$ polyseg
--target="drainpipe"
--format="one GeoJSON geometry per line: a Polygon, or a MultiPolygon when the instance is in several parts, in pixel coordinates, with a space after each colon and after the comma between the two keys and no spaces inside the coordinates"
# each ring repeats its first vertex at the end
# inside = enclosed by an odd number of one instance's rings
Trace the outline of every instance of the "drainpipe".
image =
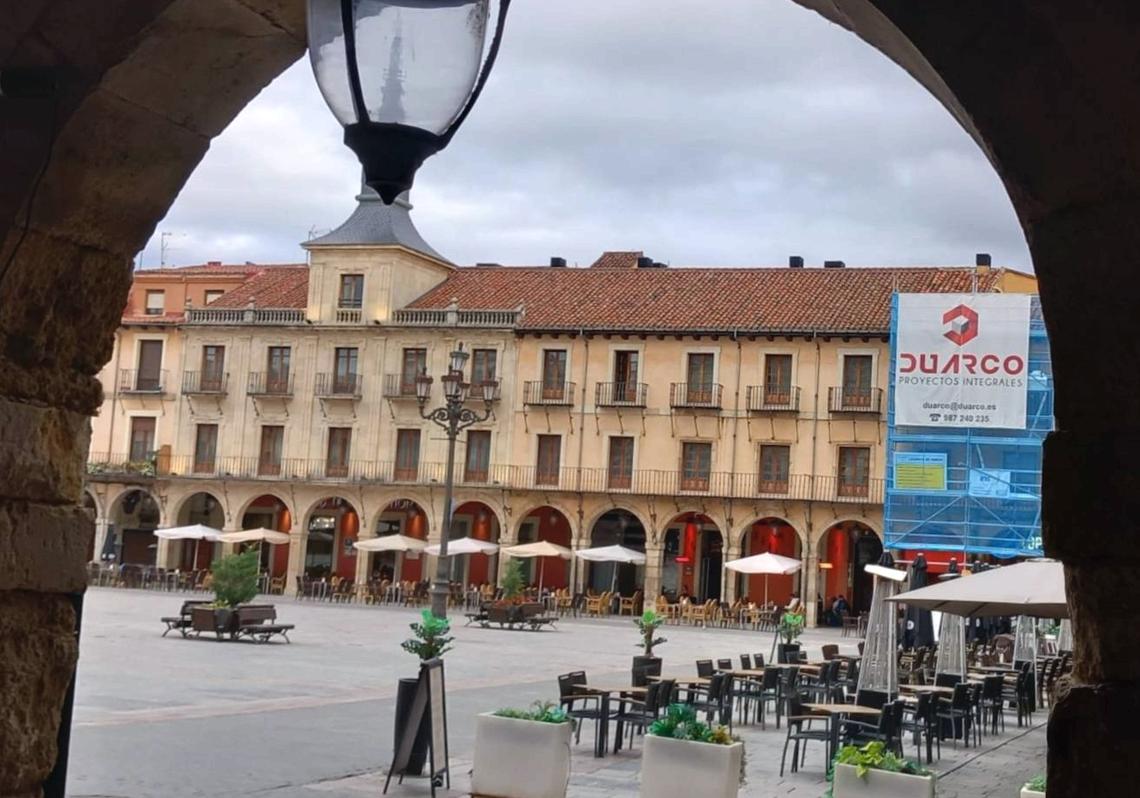
{"type": "MultiPolygon", "coordinates": [[[[738,328],[733,328],[732,337],[736,344],[737,352],[737,363],[732,434],[731,477],[730,478],[731,490],[734,498],[736,493],[738,428],[740,415],[740,395],[743,365],[742,358],[742,346],[738,333],[738,328]]],[[[727,580],[722,578],[721,601],[725,601],[726,593],[731,592],[732,598],[736,598],[736,585],[739,577],[733,575],[732,591],[727,590],[727,580]]],[[[733,550],[735,532],[729,519],[725,521],[729,523],[729,527],[726,531],[729,542],[728,551],[733,550]]],[[[732,497],[728,506],[732,507],[732,497]]]]}
{"type": "MultiPolygon", "coordinates": [[[[813,414],[811,444],[811,470],[809,478],[810,497],[807,503],[807,537],[809,548],[807,553],[809,562],[818,561],[818,557],[811,557],[815,547],[813,517],[816,477],[818,425],[820,416],[819,403],[820,399],[821,359],[821,348],[817,330],[812,330],[812,339],[815,344],[816,361],[813,403],[813,414]]],[[[807,579],[801,579],[801,599],[810,614],[814,614],[814,610],[816,606],[815,597],[810,597],[810,601],[802,595],[805,591],[807,579]]]]}
{"type": "MultiPolygon", "coordinates": [[[[588,388],[589,356],[589,339],[585,336],[584,328],[580,328],[579,333],[582,339],[585,351],[584,358],[583,382],[578,433],[579,441],[576,474],[576,486],[580,509],[583,502],[582,477],[582,464],[584,448],[584,429],[588,388]]],[[[572,554],[570,581],[573,593],[577,593],[577,557],[572,554]]],[[[582,534],[582,527],[583,515],[579,513],[578,533],[582,534]]],[[[573,534],[570,548],[574,550],[573,534]]]]}
{"type": "Polygon", "coordinates": [[[108,429],[107,452],[109,461],[112,453],[116,413],[116,408],[118,401],[119,373],[121,358],[122,339],[121,328],[116,328],[114,340],[114,364],[111,379],[111,399],[110,416],[108,429]]]}

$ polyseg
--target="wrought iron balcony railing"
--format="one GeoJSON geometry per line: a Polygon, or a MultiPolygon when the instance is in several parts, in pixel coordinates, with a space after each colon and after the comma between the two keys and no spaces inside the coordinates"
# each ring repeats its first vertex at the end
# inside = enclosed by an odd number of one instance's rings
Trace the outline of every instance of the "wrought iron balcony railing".
{"type": "Polygon", "coordinates": [[[183,371],[182,393],[186,395],[226,395],[228,387],[228,373],[189,371],[183,371]]]}
{"type": "Polygon", "coordinates": [[[670,393],[670,407],[675,408],[718,409],[722,408],[722,386],[718,384],[704,384],[672,383],[670,393]]]}
{"type": "Polygon", "coordinates": [[[747,409],[752,412],[798,412],[800,408],[800,388],[793,386],[788,387],[780,386],[776,387],[768,386],[749,386],[747,392],[747,409]]]}
{"type": "Polygon", "coordinates": [[[119,369],[118,392],[125,394],[161,394],[165,393],[167,370],[145,370],[119,369]]]}
{"type": "Polygon", "coordinates": [[[542,381],[529,381],[524,383],[524,405],[547,405],[564,406],[573,404],[576,385],[572,382],[561,382],[553,383],[542,381]]]}
{"type": "Polygon", "coordinates": [[[362,377],[358,374],[321,373],[316,376],[315,387],[315,396],[323,398],[360,398],[362,394],[362,377]]]}
{"type": "Polygon", "coordinates": [[[828,405],[830,413],[864,413],[880,415],[882,411],[882,402],[883,390],[876,388],[867,388],[831,387],[829,391],[829,398],[828,405]]]}
{"type": "Polygon", "coordinates": [[[595,405],[599,407],[628,407],[643,408],[647,406],[648,385],[643,383],[627,382],[606,382],[596,384],[595,405]]]}
{"type": "Polygon", "coordinates": [[[282,374],[274,372],[250,372],[248,378],[247,391],[249,395],[257,397],[276,397],[287,398],[293,396],[293,379],[291,374],[282,374]]]}

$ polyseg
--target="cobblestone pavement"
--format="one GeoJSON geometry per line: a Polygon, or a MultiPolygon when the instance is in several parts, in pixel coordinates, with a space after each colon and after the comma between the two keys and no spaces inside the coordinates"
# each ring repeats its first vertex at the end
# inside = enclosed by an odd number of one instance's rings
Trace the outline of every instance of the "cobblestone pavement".
{"type": "MultiPolygon", "coordinates": [[[[391,754],[395,684],[398,677],[414,675],[417,663],[398,647],[416,613],[411,610],[318,604],[275,598],[281,620],[297,624],[293,644],[257,645],[162,637],[158,617],[176,612],[182,595],[94,588],[89,592],[85,614],[68,794],[98,797],[262,796],[276,798],[378,795],[391,754]]],[[[629,619],[567,620],[555,632],[515,632],[455,626],[456,648],[447,658],[448,708],[454,796],[465,795],[473,745],[474,716],[480,712],[557,697],[556,674],[581,667],[595,683],[626,683],[636,636],[629,619]]],[[[1045,767],[1044,712],[1038,712],[1033,729],[1019,728],[1009,715],[1005,734],[984,738],[982,748],[945,747],[934,767],[941,775],[938,795],[948,798],[1017,796],[1020,784],[1045,767]]],[[[738,728],[746,744],[749,773],[743,796],[820,796],[825,788],[822,749],[813,747],[802,772],[778,777],[784,731],[738,728]]],[[[770,651],[771,634],[734,630],[669,627],[661,650],[666,674],[692,674],[694,659],[770,651]]],[[[578,797],[637,795],[641,743],[632,750],[594,760],[588,728],[575,748],[570,795],[578,797]]],[[[803,641],[813,659],[824,642],[838,642],[844,652],[855,650],[855,641],[830,630],[810,630],[803,641]]],[[[411,797],[430,794],[424,780],[409,780],[388,794],[411,797]]]]}

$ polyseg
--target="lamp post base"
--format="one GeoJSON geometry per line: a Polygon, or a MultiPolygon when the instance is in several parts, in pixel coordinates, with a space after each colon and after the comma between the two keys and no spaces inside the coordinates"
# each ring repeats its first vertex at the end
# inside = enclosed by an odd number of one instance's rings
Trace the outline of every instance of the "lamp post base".
{"type": "Polygon", "coordinates": [[[449,593],[449,585],[446,581],[435,580],[430,589],[430,593],[432,614],[436,617],[441,619],[446,618],[449,593]]]}

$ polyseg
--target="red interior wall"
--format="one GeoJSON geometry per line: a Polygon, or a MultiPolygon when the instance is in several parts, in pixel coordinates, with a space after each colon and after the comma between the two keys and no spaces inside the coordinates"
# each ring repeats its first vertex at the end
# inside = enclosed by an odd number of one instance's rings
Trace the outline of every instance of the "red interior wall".
{"type": "Polygon", "coordinates": [[[359,518],[353,510],[347,510],[341,515],[338,526],[338,534],[335,541],[334,556],[334,572],[343,579],[355,579],[357,558],[355,547],[346,551],[344,547],[344,540],[355,540],[359,533],[359,518]]]}
{"type": "Polygon", "coordinates": [[[849,583],[850,555],[849,533],[843,528],[835,527],[830,530],[826,543],[826,559],[832,564],[832,568],[826,572],[826,591],[824,595],[825,604],[840,593],[844,595],[850,604],[851,599],[849,583]]]}
{"type": "MultiPolygon", "coordinates": [[[[426,516],[421,510],[414,510],[409,512],[403,531],[406,536],[423,540],[427,540],[427,521],[426,516]]],[[[402,567],[400,571],[400,580],[405,581],[419,581],[422,577],[423,554],[416,559],[411,559],[408,555],[404,555],[402,567]]]]}
{"type": "MultiPolygon", "coordinates": [[[[560,512],[549,507],[543,507],[530,514],[538,520],[538,532],[537,539],[566,547],[571,547],[571,533],[569,523],[560,512]]],[[[545,558],[536,558],[534,571],[536,583],[541,573],[543,586],[554,590],[569,587],[569,561],[558,557],[547,557],[545,558]]]]}
{"type": "MultiPolygon", "coordinates": [[[[798,556],[796,549],[797,543],[795,530],[789,525],[778,522],[763,521],[754,524],[749,533],[749,555],[761,554],[767,552],[793,558],[798,556]]],[[[796,575],[769,575],[767,579],[767,599],[782,606],[789,602],[794,593],[796,575]]],[[[765,577],[761,575],[752,575],[747,578],[745,587],[748,598],[757,603],[763,602],[765,593],[765,577]]]]}
{"type": "MultiPolygon", "coordinates": [[[[496,531],[496,520],[494,514],[482,504],[475,503],[461,506],[457,508],[456,515],[472,515],[471,537],[481,540],[494,542],[497,538],[496,531]]],[[[490,581],[491,560],[490,556],[479,554],[469,555],[468,572],[468,584],[481,585],[490,581]]]]}

